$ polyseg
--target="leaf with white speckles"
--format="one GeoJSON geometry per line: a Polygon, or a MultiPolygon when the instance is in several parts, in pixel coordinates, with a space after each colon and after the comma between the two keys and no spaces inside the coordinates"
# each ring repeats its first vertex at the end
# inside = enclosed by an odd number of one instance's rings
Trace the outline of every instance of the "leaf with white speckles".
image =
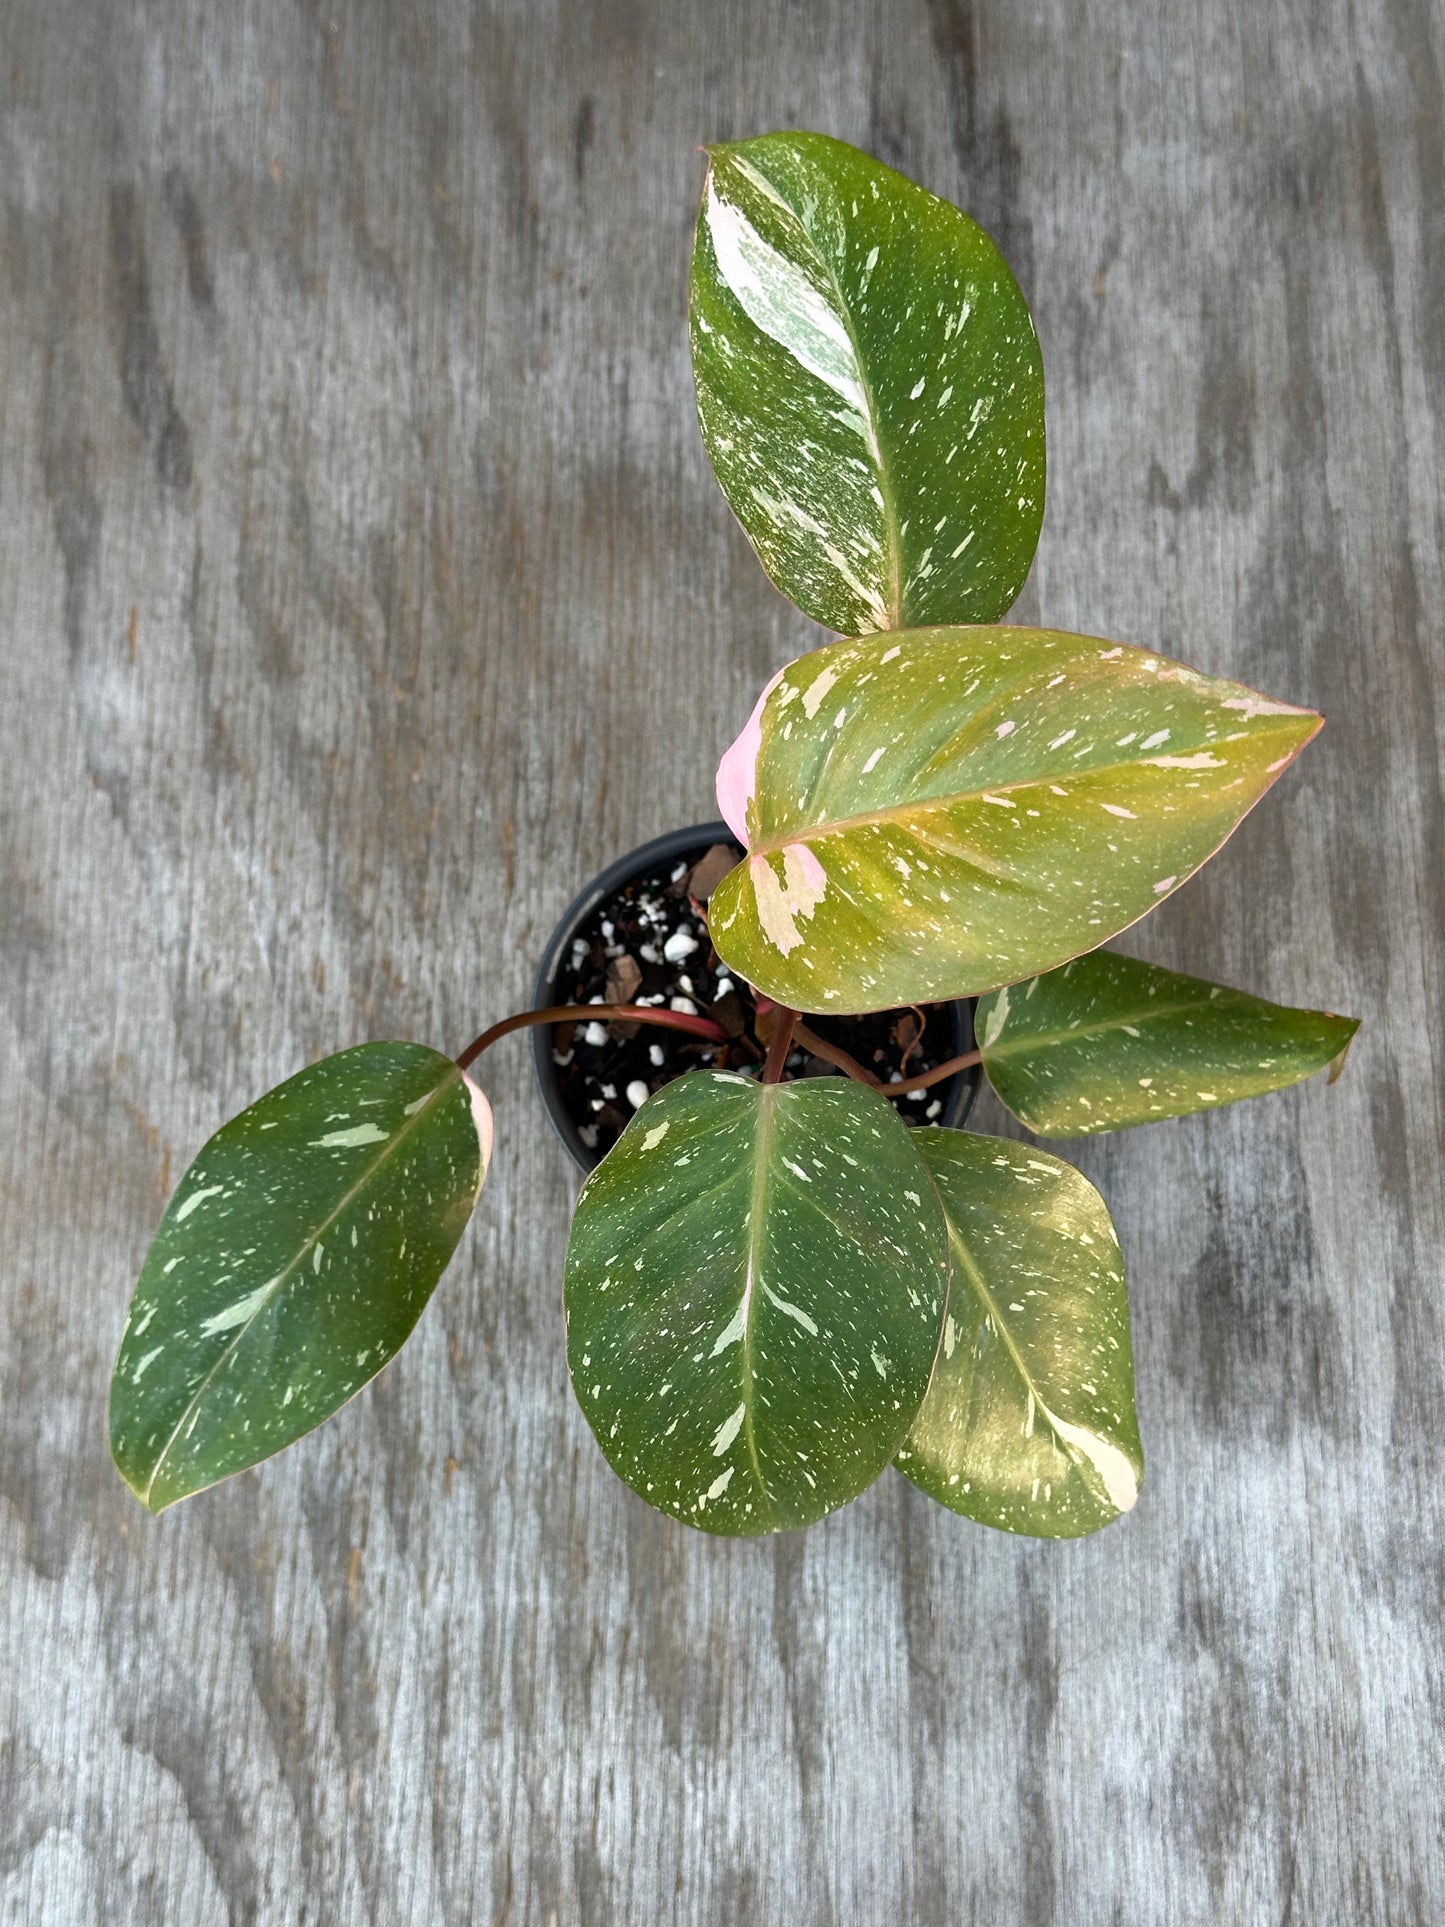
{"type": "Polygon", "coordinates": [[[1181,1116],[1285,1088],[1329,1067],[1336,1076],[1359,1021],[1318,1010],[1286,1007],[1108,951],[1098,951],[982,1000],[976,1023],[985,1068],[1001,1100],[1033,1131],[1052,1136],[1088,1135],[1181,1116]]]}
{"type": "Polygon", "coordinates": [[[322,1060],[270,1092],[214,1134],[189,1169],[166,1210],[136,1287],[111,1386],[110,1433],[114,1462],[137,1497],[154,1512],[266,1458],[320,1424],[382,1369],[408,1337],[448,1262],[473,1209],[490,1155],[493,1128],[487,1100],[451,1060],[421,1045],[380,1043],[360,1046],[322,1060]]]}
{"type": "Polygon", "coordinates": [[[743,1536],[805,1525],[857,1496],[892,1459],[922,1400],[939,1341],[947,1267],[943,1217],[906,1128],[883,1098],[857,1083],[821,1078],[768,1087],[732,1073],[695,1072],[667,1085],[645,1104],[582,1190],[568,1243],[565,1284],[569,1365],[578,1401],[614,1471],[656,1508],[709,1531],[743,1536]]]}
{"type": "Polygon", "coordinates": [[[1127,1296],[1122,1258],[1108,1210],[1099,1194],[1074,1167],[1033,1147],[977,1134],[925,1127],[914,1135],[947,1214],[952,1269],[943,1340],[925,1401],[895,1462],[930,1497],[979,1523],[1040,1538],[1078,1537],[1106,1526],[1134,1505],[1144,1470],[1136,1417],[1127,1296]]]}
{"type": "Polygon", "coordinates": [[[728,501],[776,585],[811,616],[848,635],[929,622],[996,621],[1016,598],[1032,562],[1044,507],[1045,444],[1042,362],[1029,311],[1008,267],[987,235],[965,215],[864,153],[816,133],[784,133],[713,147],[695,241],[691,287],[692,352],[700,421],[709,456],[728,501]]]}
{"type": "Polygon", "coordinates": [[[726,757],[733,808],[744,807],[750,856],[720,883],[710,902],[710,932],[723,961],[774,1000],[802,1009],[859,1012],[987,992],[1095,948],[1163,900],[1212,854],[1321,725],[1315,713],[1268,700],[1232,682],[1208,678],[1152,653],[1087,637],[1010,626],[912,630],[831,644],[792,663],[775,682],[749,727],[750,767],[726,757]]]}

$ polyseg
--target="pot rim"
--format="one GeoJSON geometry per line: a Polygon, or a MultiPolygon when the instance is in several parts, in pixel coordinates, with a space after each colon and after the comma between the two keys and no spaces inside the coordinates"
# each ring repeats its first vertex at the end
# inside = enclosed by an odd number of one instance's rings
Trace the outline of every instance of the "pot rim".
{"type": "MultiPolygon", "coordinates": [[[[739,844],[730,826],[719,820],[683,827],[650,840],[606,866],[571,900],[544,947],[533,982],[532,1008],[540,1010],[556,1003],[556,977],[578,926],[633,876],[685,855],[701,854],[714,843],[739,844]]],[[[538,1025],[529,1032],[534,1079],[551,1126],[584,1177],[600,1163],[602,1155],[586,1147],[562,1101],[552,1061],[552,1026],[538,1025]]],[[[955,1074],[942,1088],[946,1094],[943,1114],[934,1122],[957,1129],[971,1110],[981,1078],[979,1066],[955,1074]]],[[[954,1020],[955,1055],[974,1049],[974,998],[948,1000],[954,1020]]]]}

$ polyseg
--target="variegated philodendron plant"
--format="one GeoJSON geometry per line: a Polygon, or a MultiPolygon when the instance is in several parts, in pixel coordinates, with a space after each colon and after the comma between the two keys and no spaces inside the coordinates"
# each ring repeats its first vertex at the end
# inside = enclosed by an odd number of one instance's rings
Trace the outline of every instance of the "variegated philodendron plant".
{"type": "MultiPolygon", "coordinates": [[[[652,1095],[581,1190],[566,1258],[568,1360],[578,1401],[608,1462],[643,1499],[681,1521],[723,1534],[804,1526],[860,1494],[890,1463],[948,1509],[1011,1532],[1057,1537],[1089,1534],[1134,1505],[1142,1475],[1123,1259],[1108,1209],[1078,1169],[1024,1141],[903,1124],[889,1096],[978,1061],[1021,1124],[1051,1138],[1120,1129],[1274,1091],[1342,1062],[1356,1023],[1324,1012],[1282,1007],[1099,948],[1186,882],[1317,731],[1319,716],[1132,646],[999,623],[1027,577],[1042,520],[1045,456],[1041,354],[1022,294],[992,241],[963,214],[856,150],[815,134],[780,134],[711,149],[692,261],[692,352],[703,438],[727,499],[776,586],[839,637],[778,673],[718,771],[720,804],[748,854],[712,893],[709,930],[722,963],[780,1008],[762,1074],[694,1070],[652,1095]],[[976,996],[978,1052],[887,1088],[835,1049],[844,1077],[783,1080],[790,1036],[818,1043],[802,1013],[852,1013],[976,996]]],[[[181,1181],[145,1261],[114,1371],[109,1424],[116,1466],[154,1512],[270,1455],[334,1414],[404,1343],[457,1245],[487,1172],[492,1113],[468,1070],[500,1034],[577,1014],[571,1007],[504,1019],[455,1060],[416,1043],[366,1043],[306,1068],[218,1131],[181,1181]]],[[[612,1015],[719,1035],[703,1016],[621,1004],[612,1015]]]]}

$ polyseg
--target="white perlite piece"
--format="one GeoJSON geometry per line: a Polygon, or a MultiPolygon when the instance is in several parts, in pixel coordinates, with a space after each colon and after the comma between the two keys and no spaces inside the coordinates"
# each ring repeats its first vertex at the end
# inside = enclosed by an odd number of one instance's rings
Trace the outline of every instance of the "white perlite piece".
{"type": "Polygon", "coordinates": [[[649,1094],[648,1086],[644,1081],[637,1079],[628,1084],[625,1093],[627,1100],[634,1110],[640,1109],[647,1101],[649,1094]]]}

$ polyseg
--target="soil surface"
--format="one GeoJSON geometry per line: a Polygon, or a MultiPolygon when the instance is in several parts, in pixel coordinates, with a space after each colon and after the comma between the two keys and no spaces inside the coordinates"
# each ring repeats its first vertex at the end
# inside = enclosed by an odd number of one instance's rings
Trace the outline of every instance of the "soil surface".
{"type": "MultiPolygon", "coordinates": [[[[717,844],[692,861],[685,858],[640,875],[608,899],[582,924],[556,974],[557,1003],[597,1003],[598,1019],[554,1026],[551,1053],[563,1102],[587,1148],[605,1154],[648,1095],[687,1071],[708,1066],[755,1073],[761,1068],[772,1026],[772,1007],[756,1008],[751,987],[731,977],[710,945],[706,899],[742,853],[733,845],[717,844]],[[712,1017],[729,1035],[722,1045],[678,1031],[605,1017],[609,1002],[668,1007],[712,1017]]],[[[886,1083],[930,1069],[956,1052],[949,1006],[941,1003],[854,1017],[810,1015],[805,1021],[822,1037],[840,1046],[886,1083]]],[[[897,1107],[908,1123],[936,1122],[942,1115],[949,1084],[906,1095],[897,1107]]],[[[842,1074],[799,1047],[786,1059],[788,1077],[842,1074]]]]}

